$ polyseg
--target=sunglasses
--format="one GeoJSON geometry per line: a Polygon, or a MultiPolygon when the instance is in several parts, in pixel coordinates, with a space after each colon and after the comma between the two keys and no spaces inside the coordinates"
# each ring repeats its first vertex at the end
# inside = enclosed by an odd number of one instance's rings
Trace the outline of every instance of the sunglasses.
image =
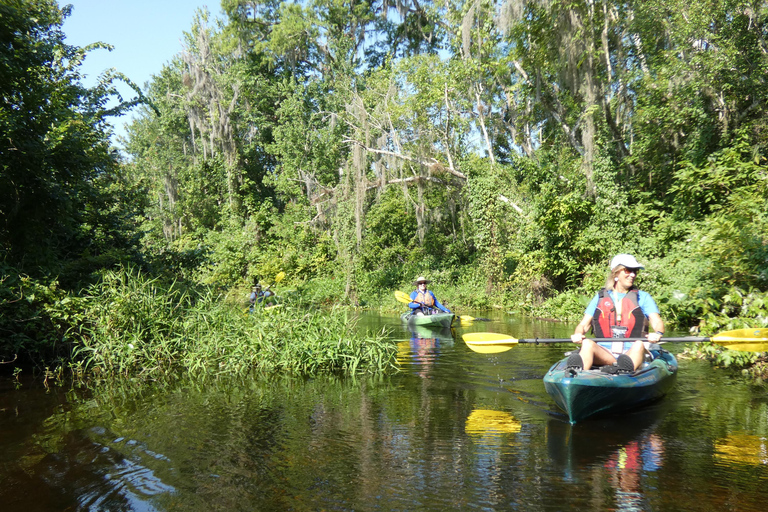
{"type": "Polygon", "coordinates": [[[633,272],[636,276],[637,275],[640,269],[638,268],[629,268],[625,267],[621,269],[624,272],[628,274],[632,274],[633,272]]]}

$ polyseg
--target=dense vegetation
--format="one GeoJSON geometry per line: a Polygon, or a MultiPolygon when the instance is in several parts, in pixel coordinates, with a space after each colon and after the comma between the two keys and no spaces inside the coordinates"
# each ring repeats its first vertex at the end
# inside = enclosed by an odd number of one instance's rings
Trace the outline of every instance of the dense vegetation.
{"type": "MultiPolygon", "coordinates": [[[[221,0],[226,20],[212,20],[201,11],[185,37],[185,51],[173,58],[134,99],[106,108],[120,74],[109,71],[94,89],[82,86],[79,65],[92,48],[67,46],[61,25],[68,12],[49,0],[2,0],[0,7],[0,266],[0,357],[6,361],[21,353],[39,364],[86,355],[93,341],[113,338],[112,348],[132,337],[142,352],[172,347],[156,364],[176,361],[176,352],[186,350],[187,329],[222,326],[234,339],[242,334],[212,302],[238,309],[254,279],[268,281],[283,270],[302,304],[396,307],[391,290],[408,288],[415,275],[428,274],[442,302],[458,307],[500,307],[566,320],[579,318],[588,297],[601,285],[611,255],[628,251],[647,264],[639,284],[655,296],[667,321],[677,328],[700,327],[704,332],[747,325],[768,326],[768,178],[765,155],[768,144],[768,4],[758,1],[716,0],[699,3],[665,0],[635,2],[535,0],[463,1],[221,0]],[[140,290],[155,280],[164,284],[146,296],[176,312],[156,332],[139,322],[118,336],[98,322],[120,314],[96,310],[133,286],[140,290]],[[110,147],[107,118],[138,107],[141,115],[130,125],[123,156],[110,147]]],[[[84,359],[115,372],[143,371],[153,364],[115,353],[121,361],[84,359]]],[[[333,332],[347,333],[330,314],[333,332]]]]}

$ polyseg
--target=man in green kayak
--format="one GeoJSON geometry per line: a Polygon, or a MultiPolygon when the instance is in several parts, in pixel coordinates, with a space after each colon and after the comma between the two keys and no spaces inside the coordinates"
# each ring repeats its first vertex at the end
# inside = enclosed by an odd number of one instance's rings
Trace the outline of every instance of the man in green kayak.
{"type": "Polygon", "coordinates": [[[570,354],[565,367],[572,369],[590,369],[593,365],[600,366],[605,373],[631,373],[643,363],[646,347],[641,338],[646,338],[649,343],[658,343],[664,332],[664,324],[660,316],[658,306],[648,293],[637,289],[634,282],[640,269],[645,268],[630,254],[618,254],[612,259],[605,287],[598,292],[587,307],[583,318],[571,336],[572,341],[582,345],[578,353],[570,354]],[[596,338],[617,338],[617,342],[595,342],[584,337],[591,328],[596,338]],[[653,332],[648,333],[649,324],[653,332]]]}
{"type": "Polygon", "coordinates": [[[250,312],[253,313],[256,305],[262,303],[265,299],[269,299],[267,305],[271,306],[273,304],[269,298],[274,295],[269,289],[271,285],[267,286],[267,288],[263,290],[260,284],[256,282],[249,297],[250,307],[250,312]]]}
{"type": "Polygon", "coordinates": [[[436,313],[435,309],[439,310],[445,313],[451,313],[451,311],[441,304],[436,298],[433,292],[427,289],[427,285],[430,281],[423,276],[419,276],[415,282],[417,289],[410,293],[410,297],[411,301],[409,305],[412,315],[426,315],[436,313]]]}

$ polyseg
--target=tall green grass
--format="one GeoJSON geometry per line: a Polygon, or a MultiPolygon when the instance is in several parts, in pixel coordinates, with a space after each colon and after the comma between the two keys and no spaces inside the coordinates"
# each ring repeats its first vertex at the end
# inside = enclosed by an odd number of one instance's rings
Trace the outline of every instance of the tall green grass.
{"type": "Polygon", "coordinates": [[[80,302],[82,322],[70,332],[75,344],[72,357],[91,374],[154,377],[180,372],[185,374],[242,376],[255,371],[304,374],[329,373],[353,374],[379,372],[394,368],[396,345],[387,339],[384,332],[359,334],[354,316],[342,309],[309,310],[284,304],[276,308],[259,308],[251,315],[240,306],[227,303],[222,294],[210,288],[187,289],[174,282],[167,285],[132,270],[106,271],[97,285],[92,286],[80,302]]]}

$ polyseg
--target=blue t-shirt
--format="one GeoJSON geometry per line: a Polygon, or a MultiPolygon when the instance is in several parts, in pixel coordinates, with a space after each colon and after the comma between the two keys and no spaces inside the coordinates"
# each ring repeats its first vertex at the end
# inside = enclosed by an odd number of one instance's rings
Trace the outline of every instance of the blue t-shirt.
{"type": "MultiPolygon", "coordinates": [[[[643,314],[647,317],[654,313],[658,314],[659,310],[657,305],[651,296],[646,292],[639,290],[638,293],[638,304],[643,314]]],[[[585,310],[585,315],[593,316],[597,307],[599,296],[596,292],[594,297],[585,310]]],[[[627,294],[614,291],[609,291],[609,296],[613,299],[614,304],[621,301],[627,294]]]]}

